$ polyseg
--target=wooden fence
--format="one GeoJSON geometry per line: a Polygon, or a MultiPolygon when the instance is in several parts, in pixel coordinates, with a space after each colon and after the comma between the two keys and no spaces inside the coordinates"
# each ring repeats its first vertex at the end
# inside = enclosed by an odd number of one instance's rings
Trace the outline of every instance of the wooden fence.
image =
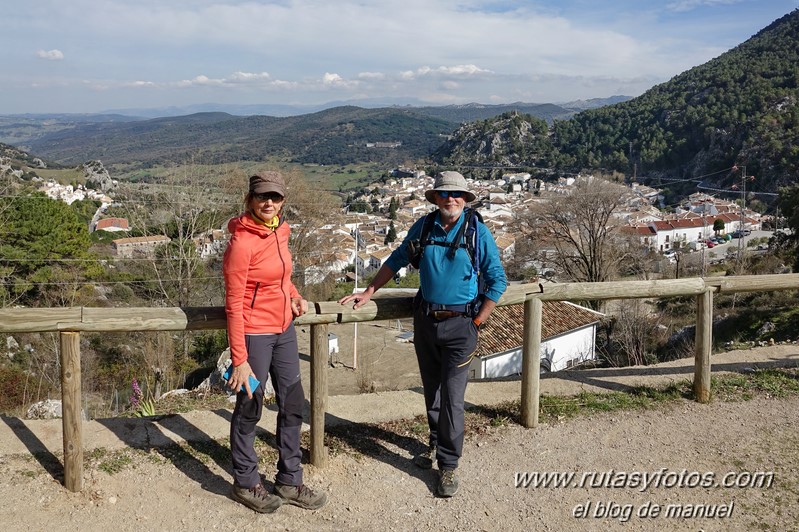
{"type": "MultiPolygon", "coordinates": [[[[710,360],[712,340],[713,293],[728,293],[799,289],[799,274],[768,275],[593,283],[530,284],[510,285],[498,305],[524,304],[524,327],[521,408],[523,426],[530,428],[537,426],[539,405],[539,378],[542,301],[577,301],[692,296],[696,298],[695,368],[693,386],[695,400],[705,403],[710,400],[710,360]]],[[[0,333],[59,332],[62,394],[65,487],[73,492],[82,490],[83,464],[82,424],[80,412],[81,398],[80,332],[107,332],[208,330],[227,328],[224,307],[158,308],[103,308],[73,307],[69,308],[0,308],[0,333]]],[[[412,315],[411,297],[376,298],[358,310],[332,302],[316,302],[307,314],[294,320],[297,325],[311,325],[311,427],[310,462],[323,468],[328,458],[324,443],[324,420],[327,404],[328,324],[407,318],[412,315]]]]}

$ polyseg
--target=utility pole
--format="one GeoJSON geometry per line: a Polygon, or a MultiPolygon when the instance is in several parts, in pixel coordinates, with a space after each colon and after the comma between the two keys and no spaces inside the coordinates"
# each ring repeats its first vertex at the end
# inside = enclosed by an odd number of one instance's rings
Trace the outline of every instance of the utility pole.
{"type": "Polygon", "coordinates": [[[703,200],[702,211],[703,224],[702,239],[700,240],[701,252],[701,272],[700,277],[704,277],[706,273],[706,264],[705,249],[706,247],[705,240],[707,237],[706,233],[707,225],[706,217],[707,205],[707,199],[703,200]]]}
{"type": "MultiPolygon", "coordinates": [[[[745,248],[745,236],[744,232],[745,224],[745,213],[746,191],[746,184],[747,180],[754,180],[754,176],[746,176],[746,167],[745,165],[741,167],[742,171],[741,178],[741,188],[740,186],[741,196],[740,218],[739,227],[738,257],[739,269],[739,275],[740,273],[740,269],[743,257],[743,252],[745,248]]],[[[734,183],[731,188],[738,189],[738,188],[734,183]]],[[[738,166],[733,166],[733,171],[737,170],[738,166]]]]}
{"type": "MultiPolygon", "coordinates": [[[[355,228],[355,267],[354,271],[355,275],[354,284],[354,293],[357,293],[358,289],[358,262],[359,258],[358,253],[358,242],[359,238],[358,229],[358,221],[356,221],[355,228]]],[[[353,369],[357,369],[357,349],[358,327],[358,322],[354,321],[353,344],[353,369]]]]}
{"type": "MultiPolygon", "coordinates": [[[[354,285],[353,294],[358,293],[358,259],[359,261],[358,251],[359,243],[358,245],[359,235],[358,231],[359,221],[358,214],[355,212],[355,220],[354,237],[355,241],[354,246],[355,253],[354,258],[354,285]]],[[[357,353],[358,321],[354,322],[353,341],[353,364],[352,369],[357,369],[357,353]]],[[[350,205],[346,205],[345,214],[348,214],[350,205]]]]}
{"type": "Polygon", "coordinates": [[[745,205],[745,195],[746,173],[746,168],[745,164],[742,168],[741,184],[742,182],[741,193],[741,206],[740,213],[739,234],[740,236],[738,244],[738,257],[739,265],[743,258],[744,242],[745,205]]]}

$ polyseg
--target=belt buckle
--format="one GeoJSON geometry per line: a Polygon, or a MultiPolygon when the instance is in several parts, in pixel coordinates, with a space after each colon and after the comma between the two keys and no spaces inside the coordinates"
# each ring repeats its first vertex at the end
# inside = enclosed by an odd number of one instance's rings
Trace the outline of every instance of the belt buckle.
{"type": "Polygon", "coordinates": [[[437,320],[443,320],[451,318],[462,314],[456,311],[444,310],[437,310],[431,312],[432,316],[437,320]]]}

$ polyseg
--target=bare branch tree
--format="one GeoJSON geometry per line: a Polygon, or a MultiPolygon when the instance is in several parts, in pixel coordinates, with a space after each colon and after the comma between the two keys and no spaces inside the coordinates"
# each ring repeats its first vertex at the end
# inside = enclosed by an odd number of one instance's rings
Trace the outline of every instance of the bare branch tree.
{"type": "Polygon", "coordinates": [[[631,250],[620,231],[622,220],[616,216],[625,204],[629,190],[623,186],[598,178],[587,178],[577,181],[570,193],[544,200],[521,221],[522,227],[526,226],[535,247],[539,252],[547,250],[547,260],[556,266],[558,274],[576,282],[602,282],[616,278],[631,250]]]}
{"type": "Polygon", "coordinates": [[[611,366],[645,365],[656,361],[656,356],[654,352],[655,340],[658,336],[661,319],[660,314],[652,312],[649,302],[639,300],[622,300],[617,302],[609,332],[609,340],[604,357],[611,366]]]}
{"type": "Polygon", "coordinates": [[[339,201],[332,193],[321,191],[305,179],[296,170],[282,171],[287,185],[287,203],[285,207],[285,219],[292,227],[290,246],[294,263],[294,284],[301,290],[306,284],[304,272],[310,266],[324,266],[331,257],[323,251],[329,247],[324,245],[323,241],[327,236],[319,229],[336,220],[340,211],[339,201]]]}
{"type": "Polygon", "coordinates": [[[144,187],[129,188],[125,191],[130,198],[136,196],[136,202],[128,202],[130,225],[142,235],[161,235],[169,237],[170,242],[160,247],[155,254],[149,256],[148,270],[154,292],[151,297],[160,300],[167,306],[207,305],[221,294],[221,281],[213,282],[208,272],[207,261],[201,256],[198,245],[214,231],[223,229],[224,223],[240,209],[241,188],[232,193],[236,185],[247,180],[242,171],[234,167],[226,168],[222,176],[209,174],[201,167],[194,165],[175,168],[158,184],[149,184],[144,187]]]}

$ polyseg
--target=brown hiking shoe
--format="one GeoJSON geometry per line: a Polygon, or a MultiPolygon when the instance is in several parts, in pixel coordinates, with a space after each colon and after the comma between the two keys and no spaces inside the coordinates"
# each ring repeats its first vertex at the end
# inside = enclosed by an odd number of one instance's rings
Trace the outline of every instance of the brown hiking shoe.
{"type": "Polygon", "coordinates": [[[323,490],[315,491],[305,485],[295,486],[279,484],[275,483],[275,494],[285,503],[291,504],[305,509],[314,510],[318,509],[325,505],[327,501],[327,495],[323,490]]]}
{"type": "Polygon", "coordinates": [[[413,459],[413,463],[418,467],[422,469],[432,469],[436,456],[436,446],[430,446],[427,450],[417,455],[413,459]]]}
{"type": "Polygon", "coordinates": [[[271,513],[275,511],[282,505],[283,501],[281,498],[270,493],[266,489],[261,482],[252,488],[245,488],[235,483],[230,496],[235,500],[257,512],[262,513],[271,513]]]}
{"type": "Polygon", "coordinates": [[[459,482],[454,469],[443,469],[440,474],[440,479],[437,488],[437,496],[446,498],[454,496],[457,492],[459,487],[459,482]]]}

